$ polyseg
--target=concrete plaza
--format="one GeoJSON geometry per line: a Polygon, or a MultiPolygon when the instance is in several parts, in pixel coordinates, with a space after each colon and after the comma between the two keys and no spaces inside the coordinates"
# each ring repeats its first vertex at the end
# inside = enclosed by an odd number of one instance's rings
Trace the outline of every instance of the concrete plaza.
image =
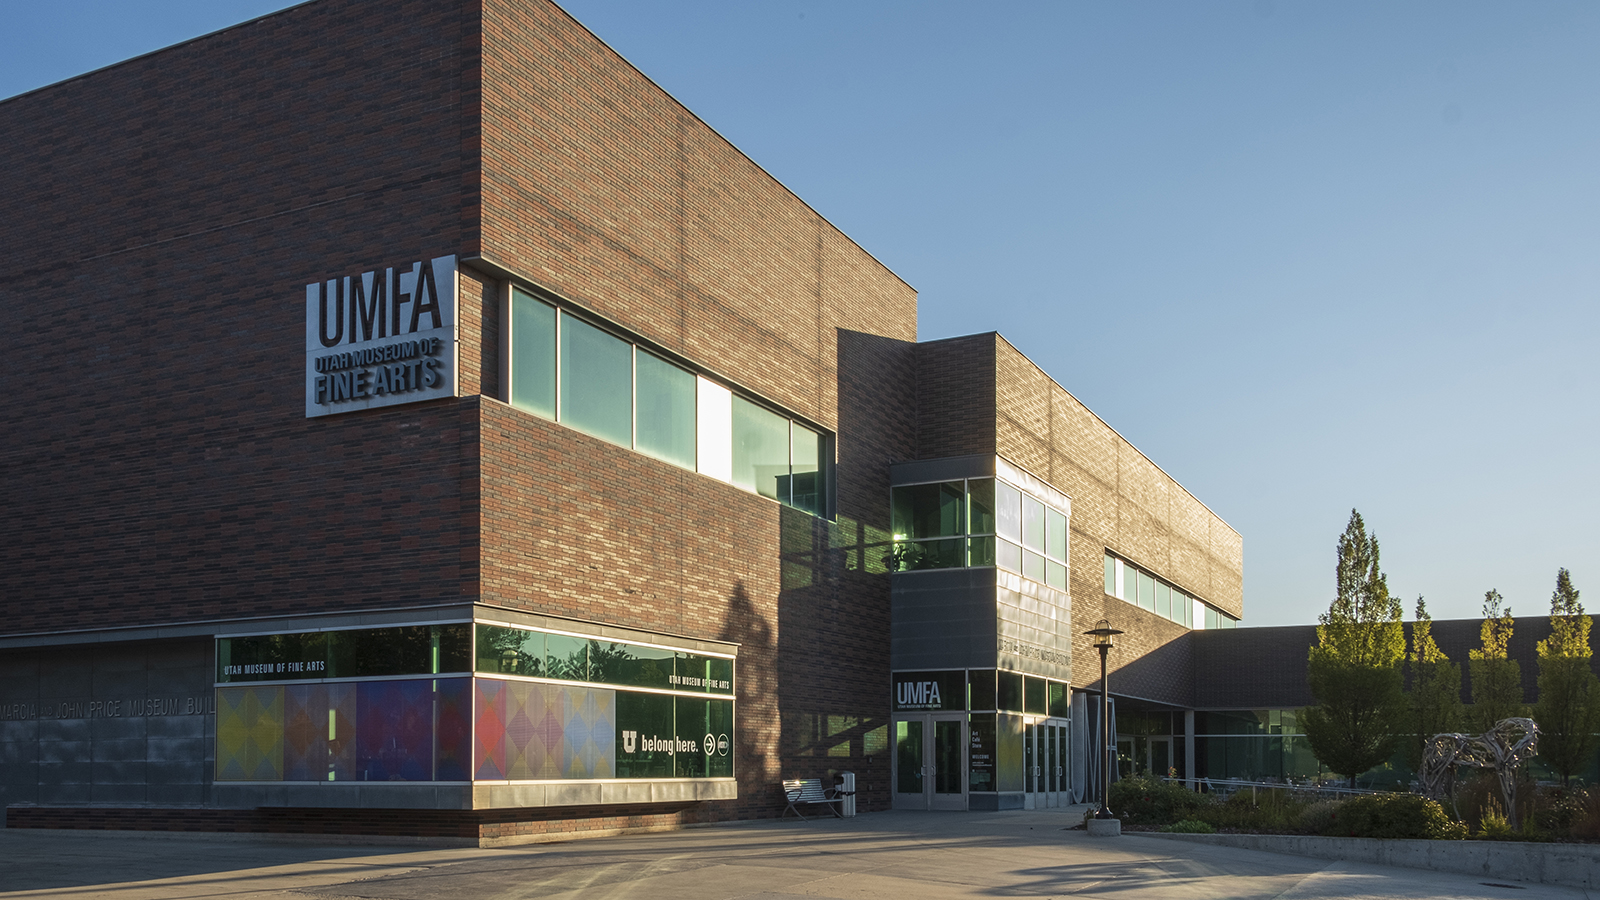
{"type": "Polygon", "coordinates": [[[160,836],[114,832],[0,830],[0,896],[136,900],[311,898],[319,900],[509,900],[515,898],[648,898],[652,900],[771,900],[800,897],[846,900],[1101,896],[1140,900],[1144,898],[1580,898],[1594,896],[1581,890],[1193,844],[1132,834],[1098,839],[1068,827],[1082,819],[1080,809],[993,813],[877,813],[849,819],[780,820],[498,849],[333,843],[306,838],[287,841],[255,836],[160,836]]]}

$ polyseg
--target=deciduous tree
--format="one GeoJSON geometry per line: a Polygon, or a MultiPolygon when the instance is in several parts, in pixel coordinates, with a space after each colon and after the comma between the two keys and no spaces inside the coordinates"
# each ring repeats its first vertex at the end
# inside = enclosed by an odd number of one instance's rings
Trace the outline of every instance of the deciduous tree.
{"type": "Polygon", "coordinates": [[[1406,748],[1407,761],[1413,771],[1419,771],[1426,742],[1436,734],[1453,732],[1460,728],[1463,715],[1460,666],[1447,658],[1431,636],[1431,618],[1426,609],[1424,599],[1419,595],[1416,606],[1416,619],[1412,626],[1411,645],[1407,658],[1411,682],[1409,701],[1411,732],[1406,748]]]}
{"type": "Polygon", "coordinates": [[[1502,719],[1524,715],[1526,711],[1519,662],[1509,657],[1508,647],[1514,624],[1511,608],[1507,605],[1502,609],[1503,598],[1497,590],[1486,591],[1483,609],[1484,619],[1480,631],[1482,647],[1469,651],[1472,705],[1467,715],[1469,726],[1478,733],[1486,732],[1502,719]]]}
{"type": "Polygon", "coordinates": [[[1595,732],[1600,730],[1600,681],[1592,671],[1592,650],[1589,643],[1591,623],[1579,599],[1579,592],[1572,584],[1568,570],[1560,568],[1551,600],[1551,636],[1537,644],[1539,666],[1538,687],[1539,694],[1533,717],[1540,727],[1539,753],[1567,784],[1588,765],[1596,745],[1595,732]]]}
{"type": "Polygon", "coordinates": [[[1389,759],[1407,713],[1401,667],[1406,650],[1400,602],[1390,595],[1380,565],[1378,540],[1367,533],[1360,514],[1354,510],[1337,546],[1336,595],[1327,613],[1319,616],[1318,643],[1309,652],[1307,681],[1317,704],[1302,711],[1301,721],[1313,752],[1322,763],[1354,784],[1357,775],[1389,759]]]}

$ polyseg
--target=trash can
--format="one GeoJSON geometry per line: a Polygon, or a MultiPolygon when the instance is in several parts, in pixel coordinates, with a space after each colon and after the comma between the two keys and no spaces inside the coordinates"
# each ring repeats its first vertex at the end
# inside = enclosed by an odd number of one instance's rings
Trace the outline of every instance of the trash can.
{"type": "Polygon", "coordinates": [[[841,814],[845,817],[854,817],[856,813],[856,802],[855,798],[856,786],[856,777],[854,772],[843,772],[838,775],[838,781],[836,785],[836,792],[844,798],[841,804],[841,814]]]}

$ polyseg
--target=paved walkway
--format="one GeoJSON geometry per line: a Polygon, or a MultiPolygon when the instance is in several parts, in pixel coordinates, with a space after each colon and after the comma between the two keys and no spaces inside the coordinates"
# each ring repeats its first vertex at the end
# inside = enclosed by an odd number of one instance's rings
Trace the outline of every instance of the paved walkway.
{"type": "Polygon", "coordinates": [[[194,836],[160,837],[114,832],[0,830],[0,896],[133,900],[349,900],[512,900],[516,898],[695,900],[793,900],[797,898],[954,900],[958,898],[1068,897],[1163,898],[1512,898],[1586,898],[1582,890],[1502,882],[1413,870],[1342,863],[1129,835],[1105,840],[1067,829],[1082,813],[1050,810],[1000,813],[877,813],[846,820],[783,820],[500,849],[353,846],[194,836]]]}

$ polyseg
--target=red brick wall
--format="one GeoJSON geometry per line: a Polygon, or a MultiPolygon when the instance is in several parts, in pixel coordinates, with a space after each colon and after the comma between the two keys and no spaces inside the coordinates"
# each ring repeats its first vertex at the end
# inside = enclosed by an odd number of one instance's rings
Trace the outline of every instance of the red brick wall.
{"type": "MultiPolygon", "coordinates": [[[[1115,668],[1157,652],[1186,631],[1167,619],[1104,594],[1103,555],[1107,548],[1236,616],[1242,612],[1242,540],[1236,532],[1011,345],[1000,338],[996,358],[998,388],[997,443],[1000,454],[1050,482],[1072,498],[1070,588],[1073,604],[1074,684],[1098,681],[1098,654],[1083,633],[1103,617],[1128,633],[1110,664],[1115,668]]],[[[1141,665],[1138,682],[1113,683],[1113,691],[1179,703],[1191,676],[1186,650],[1176,646],[1141,665]]]]}
{"type": "Polygon", "coordinates": [[[914,341],[916,320],[914,292],[681,105],[555,6],[542,0],[490,0],[485,4],[483,218],[484,252],[496,262],[828,428],[835,428],[836,328],[914,341]]]}
{"type": "Polygon", "coordinates": [[[37,139],[0,145],[0,238],[12,265],[0,278],[0,326],[27,338],[9,370],[19,390],[0,413],[12,515],[0,526],[7,633],[408,605],[465,599],[740,644],[740,801],[709,805],[700,817],[777,813],[777,778],[850,769],[863,774],[863,807],[887,804],[887,757],[865,753],[887,721],[887,584],[858,545],[887,528],[887,464],[913,456],[915,292],[552,4],[465,0],[376,7],[356,0],[322,0],[0,104],[0,130],[37,139]],[[464,269],[461,280],[460,398],[305,420],[301,363],[304,284],[446,253],[482,254],[753,392],[838,432],[840,524],[830,524],[513,410],[499,402],[499,285],[464,269]]]}
{"type": "MultiPolygon", "coordinates": [[[[9,511],[0,528],[6,631],[90,627],[458,599],[474,591],[472,519],[464,503],[475,480],[476,426],[471,403],[442,402],[311,420],[303,415],[303,296],[308,282],[476,247],[476,20],[470,3],[416,2],[378,14],[356,0],[324,0],[0,103],[0,196],[0,240],[9,262],[0,279],[0,327],[15,338],[0,429],[9,511]]],[[[463,383],[476,384],[477,353],[468,352],[463,383]]]]}
{"type": "Polygon", "coordinates": [[[995,453],[997,394],[996,347],[1001,338],[993,332],[924,343],[917,346],[918,400],[918,458],[927,459],[995,453]]]}

